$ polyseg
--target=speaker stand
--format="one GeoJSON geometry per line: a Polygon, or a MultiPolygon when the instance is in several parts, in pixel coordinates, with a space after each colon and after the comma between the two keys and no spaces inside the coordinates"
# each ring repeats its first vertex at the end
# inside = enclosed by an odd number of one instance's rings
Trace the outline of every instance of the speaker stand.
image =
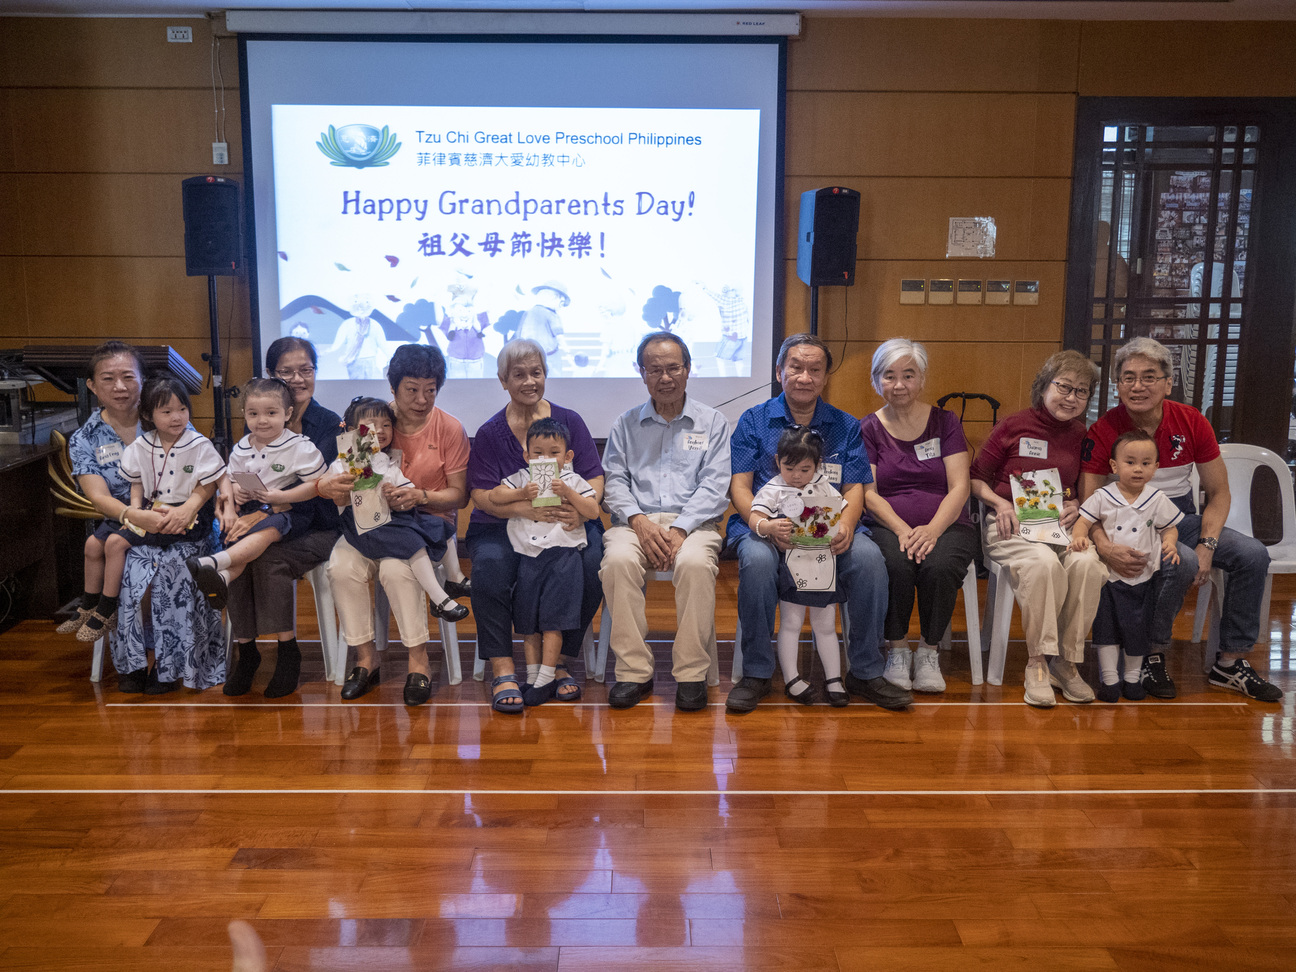
{"type": "Polygon", "coordinates": [[[216,280],[215,275],[208,275],[208,286],[211,353],[202,355],[203,360],[209,363],[211,369],[214,412],[214,424],[212,441],[223,458],[228,458],[232,443],[230,418],[228,410],[227,394],[223,383],[223,367],[221,355],[216,280]]]}
{"type": "Polygon", "coordinates": [[[814,336],[818,336],[818,300],[819,286],[810,286],[810,308],[809,331],[810,335],[814,336]]]}

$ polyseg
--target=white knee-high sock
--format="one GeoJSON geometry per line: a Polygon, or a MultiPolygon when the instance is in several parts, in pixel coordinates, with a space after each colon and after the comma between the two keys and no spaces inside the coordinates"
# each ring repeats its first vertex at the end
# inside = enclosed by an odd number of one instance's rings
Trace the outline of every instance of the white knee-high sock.
{"type": "Polygon", "coordinates": [[[416,580],[436,605],[447,599],[447,594],[438,581],[435,574],[435,569],[429,556],[425,550],[421,550],[408,560],[411,571],[416,580]]]}
{"type": "Polygon", "coordinates": [[[811,625],[819,657],[823,666],[826,681],[841,677],[841,651],[836,629],[836,607],[832,605],[826,607],[810,608],[811,625]]]}
{"type": "Polygon", "coordinates": [[[783,601],[779,601],[780,620],[777,643],[780,666],[783,673],[785,684],[789,682],[799,674],[799,651],[800,637],[806,611],[805,606],[783,601]]]}
{"type": "Polygon", "coordinates": [[[451,556],[452,548],[448,548],[446,553],[438,563],[442,567],[445,569],[447,579],[461,584],[465,579],[457,553],[457,548],[453,548],[454,556],[451,556]]]}
{"type": "Polygon", "coordinates": [[[1101,682],[1105,685],[1116,685],[1119,681],[1118,669],[1120,653],[1119,645],[1094,645],[1099,664],[1101,682]]]}

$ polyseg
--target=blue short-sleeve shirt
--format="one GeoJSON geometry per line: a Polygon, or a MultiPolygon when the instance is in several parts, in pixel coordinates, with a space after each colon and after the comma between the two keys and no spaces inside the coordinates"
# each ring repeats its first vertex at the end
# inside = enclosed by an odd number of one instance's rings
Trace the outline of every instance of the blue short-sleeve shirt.
{"type": "MultiPolygon", "coordinates": [[[[746,410],[740,418],[731,441],[731,474],[753,473],[752,491],[756,493],[777,474],[776,455],[778,441],[786,427],[796,424],[787,405],[784,393],[746,410]]],[[[841,465],[841,481],[832,483],[841,491],[853,483],[873,483],[871,467],[861,434],[858,418],[819,399],[810,426],[824,438],[824,466],[841,465]]],[[[748,530],[745,521],[735,512],[727,524],[728,537],[733,538],[748,530]]]]}
{"type": "MultiPolygon", "coordinates": [[[[69,452],[74,476],[97,475],[104,479],[112,496],[120,502],[130,504],[130,484],[121,474],[120,461],[125,445],[110,424],[102,418],[100,409],[95,409],[88,420],[69,438],[69,452]]],[[[142,428],[137,423],[136,435],[142,435],[142,428]]]]}

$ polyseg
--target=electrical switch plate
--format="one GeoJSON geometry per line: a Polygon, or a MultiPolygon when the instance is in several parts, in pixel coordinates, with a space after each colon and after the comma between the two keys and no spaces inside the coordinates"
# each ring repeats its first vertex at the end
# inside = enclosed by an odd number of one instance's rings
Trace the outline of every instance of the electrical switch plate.
{"type": "Polygon", "coordinates": [[[169,26],[167,29],[167,41],[171,43],[192,43],[192,28],[187,26],[169,26]]]}
{"type": "Polygon", "coordinates": [[[984,302],[988,305],[1009,305],[1011,298],[1011,280],[987,280],[984,302]]]}
{"type": "Polygon", "coordinates": [[[1013,298],[1013,304],[1031,306],[1038,305],[1039,299],[1039,280],[1016,280],[1013,298]]]}
{"type": "Polygon", "coordinates": [[[926,300],[926,279],[901,279],[900,304],[905,305],[925,304],[926,300]]]}
{"type": "Polygon", "coordinates": [[[981,305],[982,299],[983,281],[978,279],[958,279],[956,301],[959,305],[981,305]]]}
{"type": "Polygon", "coordinates": [[[225,142],[212,142],[213,165],[229,165],[229,157],[228,144],[225,142]]]}
{"type": "Polygon", "coordinates": [[[950,305],[954,303],[954,279],[938,279],[934,278],[929,281],[928,303],[935,305],[950,305]]]}

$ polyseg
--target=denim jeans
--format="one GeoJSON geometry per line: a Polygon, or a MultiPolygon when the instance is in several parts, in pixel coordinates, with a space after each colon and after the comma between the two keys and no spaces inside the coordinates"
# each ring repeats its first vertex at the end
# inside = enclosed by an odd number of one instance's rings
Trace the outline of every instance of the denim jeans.
{"type": "MultiPolygon", "coordinates": [[[[1249,652],[1258,639],[1261,620],[1259,613],[1269,566],[1269,553],[1261,542],[1231,529],[1223,528],[1211,565],[1226,572],[1219,644],[1222,652],[1249,652]]],[[[1154,650],[1171,640],[1173,624],[1196,574],[1198,564],[1195,548],[1200,537],[1201,517],[1196,514],[1186,514],[1178,525],[1180,565],[1161,564],[1151,629],[1154,650]]]]}
{"type": "MultiPolygon", "coordinates": [[[[845,587],[850,618],[850,637],[847,647],[848,668],[857,678],[868,679],[882,675],[884,661],[880,648],[888,598],[888,582],[885,562],[879,549],[866,533],[856,532],[850,550],[839,562],[838,583],[845,587]]],[[[775,671],[776,654],[772,639],[778,597],[777,582],[781,554],[774,545],[745,530],[726,544],[736,551],[739,564],[738,615],[742,630],[743,673],[748,676],[770,679],[775,671]]]]}

